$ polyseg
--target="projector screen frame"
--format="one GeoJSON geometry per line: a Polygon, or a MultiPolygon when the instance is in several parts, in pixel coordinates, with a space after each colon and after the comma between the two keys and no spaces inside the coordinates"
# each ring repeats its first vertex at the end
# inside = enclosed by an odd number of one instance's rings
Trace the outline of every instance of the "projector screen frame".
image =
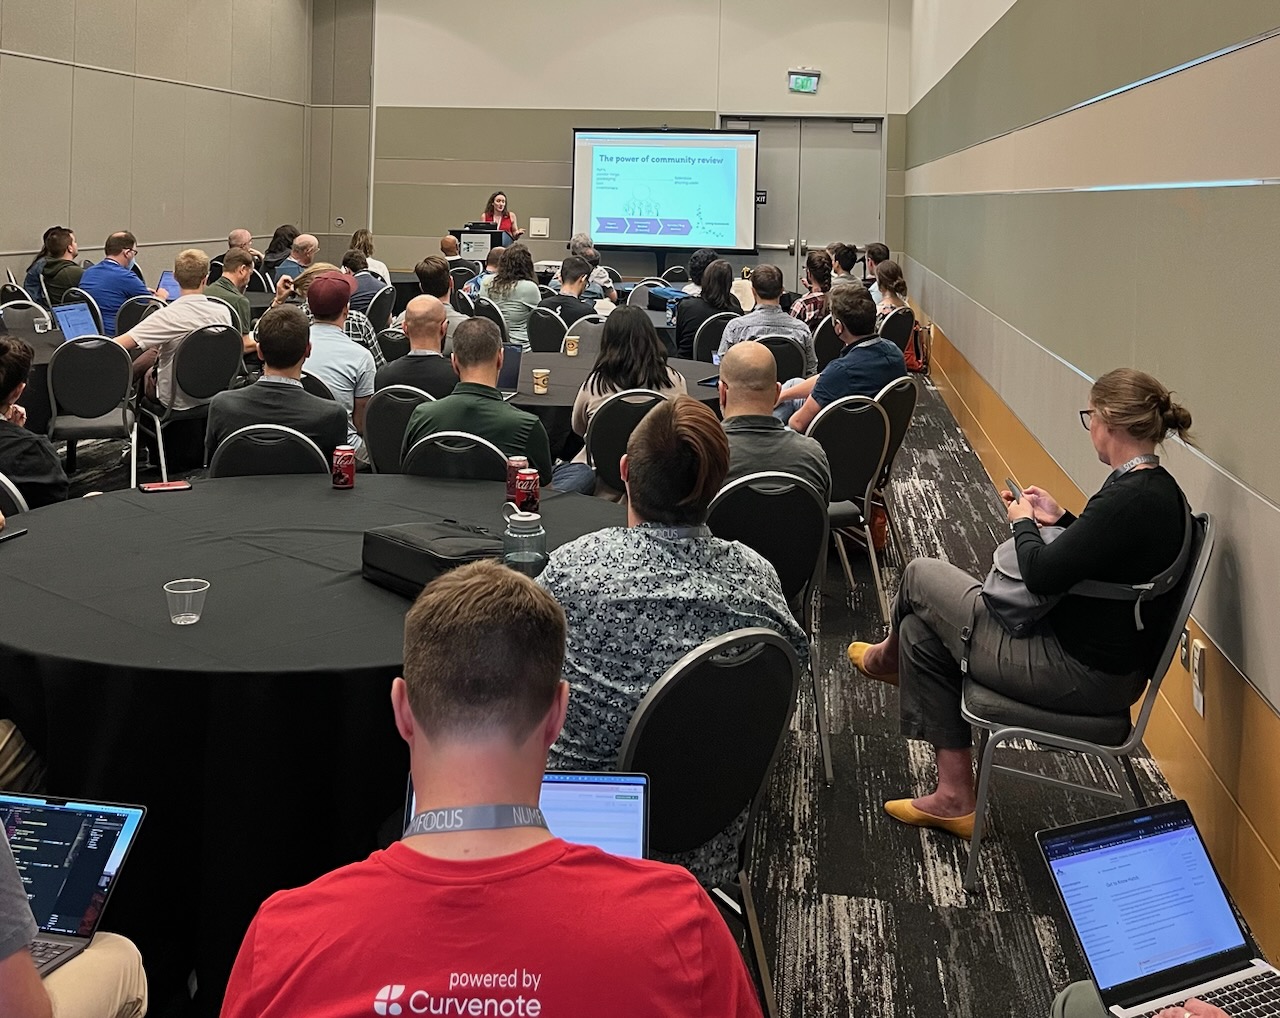
{"type": "MultiPolygon", "coordinates": [[[[754,178],[757,190],[759,186],[759,129],[728,130],[721,128],[673,127],[663,125],[658,127],[594,127],[590,128],[576,127],[572,129],[571,144],[576,154],[576,136],[581,133],[600,134],[709,135],[755,136],[754,152],[755,156],[754,178]]],[[[686,246],[654,245],[616,245],[598,241],[593,231],[583,231],[592,236],[594,248],[601,251],[652,253],[659,256],[664,264],[667,254],[689,254],[698,249],[686,246]]],[[[759,253],[758,245],[748,248],[715,248],[718,255],[755,255],[759,253]]],[[[571,190],[570,233],[573,233],[572,211],[576,206],[577,173],[572,170],[576,160],[571,160],[571,190]]],[[[758,223],[759,207],[753,196],[752,207],[753,225],[753,236],[758,244],[758,223]]]]}

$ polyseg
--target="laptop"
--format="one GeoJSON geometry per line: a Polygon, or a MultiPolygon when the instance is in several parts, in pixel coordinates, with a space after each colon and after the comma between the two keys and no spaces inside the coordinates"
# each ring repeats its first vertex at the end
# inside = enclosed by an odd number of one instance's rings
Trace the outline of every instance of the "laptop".
{"type": "Polygon", "coordinates": [[[1185,801],[1176,801],[1036,834],[1037,840],[1105,1007],[1118,1018],[1143,1018],[1195,996],[1237,1016],[1277,1013],[1257,1006],[1280,1007],[1280,973],[1262,959],[1229,900],[1185,801]]]}
{"type": "Polygon", "coordinates": [[[162,275],[157,285],[156,290],[164,289],[168,296],[168,300],[170,303],[177,299],[180,295],[181,288],[176,278],[171,270],[165,270],[162,275]]]}
{"type": "Polygon", "coordinates": [[[509,400],[518,394],[523,348],[517,344],[504,344],[503,350],[504,354],[503,364],[499,376],[497,386],[501,393],[504,400],[509,400]]]}
{"type": "MultiPolygon", "coordinates": [[[[545,773],[541,787],[540,805],[551,832],[565,841],[597,847],[610,854],[633,858],[646,858],[648,851],[649,819],[649,779],[647,775],[632,773],[555,771],[545,773]]],[[[414,792],[410,781],[406,799],[405,828],[416,813],[414,792]]]]}
{"type": "Polygon", "coordinates": [[[87,336],[100,335],[88,304],[81,302],[53,306],[52,311],[58,327],[64,335],[64,342],[87,336]]]}
{"type": "Polygon", "coordinates": [[[0,793],[0,823],[9,841],[39,932],[30,949],[40,975],[46,975],[81,953],[90,944],[146,811],[143,807],[0,793]]]}

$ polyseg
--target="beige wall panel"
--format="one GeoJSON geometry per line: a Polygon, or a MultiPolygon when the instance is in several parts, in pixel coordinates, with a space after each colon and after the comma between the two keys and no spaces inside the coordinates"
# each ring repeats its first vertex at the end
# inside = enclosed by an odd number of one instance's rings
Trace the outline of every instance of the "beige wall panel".
{"type": "Polygon", "coordinates": [[[369,179],[369,109],[334,108],[333,113],[333,144],[330,221],[340,217],[344,219],[344,229],[349,231],[368,225],[369,179]]]}
{"type": "Polygon", "coordinates": [[[235,156],[240,133],[232,128],[230,94],[189,87],[185,95],[187,125],[183,179],[184,209],[182,238],[224,237],[234,226],[229,223],[231,210],[229,198],[231,187],[243,187],[243,177],[233,168],[238,161],[235,156]]]}
{"type": "MultiPolygon", "coordinates": [[[[392,184],[379,181],[375,187],[375,232],[406,236],[439,237],[449,229],[479,217],[492,190],[489,186],[392,184]]],[[[570,193],[569,189],[541,188],[510,188],[507,193],[510,205],[523,225],[532,216],[550,217],[552,238],[559,238],[560,250],[567,239],[570,213],[570,193]]]]}
{"type": "Polygon", "coordinates": [[[160,111],[185,110],[187,86],[139,79],[135,82],[134,112],[132,220],[134,233],[156,241],[184,239],[184,164],[187,130],[201,130],[200,125],[190,124],[177,116],[161,116],[160,111]]]}
{"type": "Polygon", "coordinates": [[[910,85],[910,68],[913,14],[913,0],[888,0],[888,20],[886,101],[885,110],[890,114],[905,115],[911,107],[910,85]]]}
{"type": "Polygon", "coordinates": [[[275,227],[293,220],[285,219],[274,220],[269,216],[267,190],[282,183],[270,176],[275,165],[275,149],[279,142],[272,134],[272,123],[265,115],[265,110],[273,104],[249,97],[232,95],[231,100],[231,119],[240,147],[241,161],[237,169],[236,180],[229,193],[230,216],[253,231],[274,232],[275,227]]]}
{"type": "Polygon", "coordinates": [[[6,186],[0,188],[0,250],[24,250],[38,248],[41,235],[52,224],[68,225],[71,153],[73,76],[71,68],[3,54],[0,58],[0,137],[23,140],[19,162],[11,152],[6,186]],[[41,122],[33,127],[29,117],[34,109],[40,110],[41,122]],[[27,170],[15,176],[19,164],[27,170]]]}
{"type": "MultiPolygon", "coordinates": [[[[718,83],[716,51],[721,7],[737,6],[717,0],[662,0],[605,12],[595,0],[557,0],[553,8],[520,0],[495,0],[485,6],[483,17],[461,16],[454,5],[413,0],[379,0],[377,9],[376,102],[379,106],[439,106],[501,108],[517,103],[528,108],[560,108],[575,97],[588,97],[618,109],[715,109],[718,83]],[[583,74],[582,62],[573,56],[577,50],[603,55],[608,69],[594,78],[583,74]],[[657,57],[647,40],[660,47],[657,57]],[[679,73],[661,73],[664,68],[679,69],[679,73]]],[[[770,29],[785,27],[788,20],[774,7],[767,12],[770,29]]],[[[821,17],[833,16],[836,9],[828,5],[821,17]]]]}
{"type": "Polygon", "coordinates": [[[2,22],[0,26],[0,47],[21,53],[67,60],[73,60],[75,40],[74,22],[76,5],[75,0],[4,0],[2,22]]]}
{"type": "Polygon", "coordinates": [[[201,0],[186,6],[187,19],[188,59],[183,79],[190,82],[222,88],[232,88],[233,0],[201,0]]]}
{"type": "Polygon", "coordinates": [[[310,102],[316,105],[328,105],[333,103],[334,44],[335,40],[335,10],[338,0],[313,0],[311,62],[310,102]]]}
{"type": "MultiPolygon", "coordinates": [[[[372,0],[340,0],[335,11],[333,53],[333,103],[337,105],[367,105],[371,102],[374,7],[372,0]]],[[[416,77],[432,63],[447,64],[456,69],[459,65],[443,60],[431,60],[425,51],[404,70],[416,77]]],[[[424,10],[438,11],[451,18],[456,18],[456,11],[447,11],[447,5],[418,5],[424,10]]],[[[469,77],[464,74],[457,78],[469,77]]]]}
{"type": "Polygon", "coordinates": [[[260,102],[258,116],[265,125],[268,139],[267,178],[258,183],[265,196],[265,220],[273,231],[276,225],[287,223],[299,224],[303,218],[303,178],[307,171],[308,155],[305,146],[305,113],[302,107],[289,104],[260,102]]]}
{"type": "Polygon", "coordinates": [[[232,72],[235,91],[264,96],[269,94],[272,80],[272,15],[271,6],[261,0],[233,0],[232,23],[232,72]]]}
{"type": "Polygon", "coordinates": [[[331,224],[330,210],[331,192],[331,168],[333,136],[333,110],[328,108],[314,108],[311,113],[310,172],[310,202],[305,226],[312,234],[329,229],[331,224]]]}
{"type": "Polygon", "coordinates": [[[719,108],[726,113],[801,115],[814,114],[882,114],[887,108],[887,68],[889,0],[858,0],[852,3],[826,5],[822,11],[819,32],[812,19],[805,17],[780,17],[776,0],[738,0],[720,5],[719,108]],[[817,95],[790,94],[787,87],[787,70],[804,65],[823,70],[817,95]]]}
{"type": "Polygon", "coordinates": [[[1017,0],[966,0],[962,4],[951,0],[912,0],[909,108],[921,99],[978,41],[1006,12],[1017,0]]]}
{"type": "MultiPolygon", "coordinates": [[[[133,229],[131,201],[133,168],[134,98],[134,78],[78,68],[74,70],[69,222],[77,232],[77,239],[82,247],[103,245],[108,234],[123,229],[133,229]]],[[[140,240],[173,239],[139,236],[140,240]]]]}
{"type": "Polygon", "coordinates": [[[136,33],[136,0],[119,0],[115,2],[85,2],[76,5],[75,18],[75,61],[79,64],[87,64],[131,72],[135,71],[136,33]]]}
{"type": "Polygon", "coordinates": [[[307,90],[310,62],[310,36],[308,0],[272,0],[271,5],[269,96],[303,104],[308,98],[307,90]]]}
{"type": "Polygon", "coordinates": [[[572,162],[538,162],[516,161],[499,162],[451,159],[429,160],[379,160],[375,161],[374,172],[377,181],[389,183],[449,184],[494,179],[496,173],[504,182],[504,186],[572,186],[572,162]]]}
{"type": "Polygon", "coordinates": [[[179,81],[187,80],[188,68],[188,38],[186,20],[187,4],[182,0],[137,0],[136,71],[140,74],[179,81]]]}
{"type": "Polygon", "coordinates": [[[906,166],[906,116],[899,114],[890,114],[885,119],[885,147],[886,167],[890,170],[904,170],[906,166]]]}

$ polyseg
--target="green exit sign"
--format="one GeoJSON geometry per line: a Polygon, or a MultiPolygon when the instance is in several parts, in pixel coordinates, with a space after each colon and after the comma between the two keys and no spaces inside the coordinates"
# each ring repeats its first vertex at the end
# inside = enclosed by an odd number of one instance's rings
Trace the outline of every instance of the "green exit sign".
{"type": "Polygon", "coordinates": [[[790,92],[813,94],[818,91],[820,72],[811,70],[794,70],[789,72],[789,88],[790,92]]]}

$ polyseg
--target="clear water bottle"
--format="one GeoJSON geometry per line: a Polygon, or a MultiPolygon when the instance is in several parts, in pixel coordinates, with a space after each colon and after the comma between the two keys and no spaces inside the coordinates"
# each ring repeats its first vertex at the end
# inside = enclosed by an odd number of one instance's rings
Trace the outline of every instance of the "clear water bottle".
{"type": "Polygon", "coordinates": [[[530,577],[536,577],[548,562],[546,535],[539,514],[518,511],[513,503],[508,503],[505,514],[506,526],[503,536],[503,562],[509,567],[530,577]]]}

